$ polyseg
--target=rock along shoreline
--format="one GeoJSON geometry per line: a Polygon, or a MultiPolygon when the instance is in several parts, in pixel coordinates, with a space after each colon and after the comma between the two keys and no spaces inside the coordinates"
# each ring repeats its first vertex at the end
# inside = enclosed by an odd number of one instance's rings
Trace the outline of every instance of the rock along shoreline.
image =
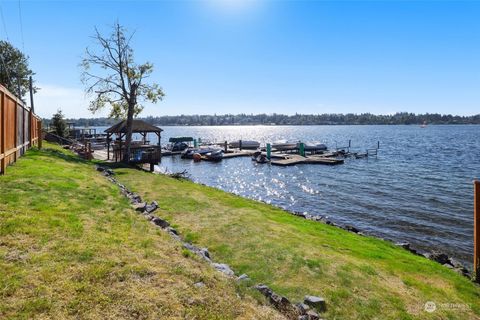
{"type": "MultiPolygon", "coordinates": [[[[150,204],[142,200],[141,196],[128,190],[125,185],[121,184],[114,177],[115,173],[112,169],[97,165],[96,170],[100,172],[111,182],[119,187],[122,194],[129,199],[131,204],[135,211],[142,215],[154,225],[160,228],[169,234],[172,238],[181,243],[183,248],[196,255],[208,263],[215,269],[227,277],[234,279],[239,282],[251,280],[246,274],[236,275],[229,265],[224,263],[215,262],[207,248],[201,248],[183,240],[178,231],[170,226],[169,222],[153,213],[160,207],[156,201],[152,201],[150,204]]],[[[251,287],[261,293],[271,305],[288,319],[309,320],[322,320],[319,314],[326,311],[327,307],[325,299],[321,297],[306,295],[303,302],[292,303],[287,298],[276,293],[267,286],[263,284],[258,284],[251,287]]],[[[413,254],[423,257],[436,262],[447,268],[451,269],[461,275],[473,280],[470,271],[460,262],[444,253],[437,251],[425,252],[421,252],[412,247],[410,243],[406,242],[397,242],[387,239],[375,237],[382,240],[391,242],[413,254]]],[[[299,218],[327,224],[361,236],[376,236],[363,233],[357,228],[351,225],[341,225],[337,224],[323,216],[310,214],[306,212],[299,212],[291,211],[280,208],[286,212],[299,218]]],[[[204,283],[195,283],[195,287],[203,287],[204,283]]],[[[199,183],[205,187],[207,185],[199,183]]]]}
{"type": "MultiPolygon", "coordinates": [[[[237,276],[230,266],[224,263],[215,262],[207,248],[201,248],[183,240],[183,239],[177,230],[170,226],[169,222],[155,214],[159,206],[156,201],[152,201],[150,204],[142,200],[141,196],[129,190],[114,177],[115,173],[112,169],[97,165],[96,170],[100,172],[111,182],[119,187],[122,194],[129,199],[131,205],[135,210],[153,224],[169,234],[172,238],[181,243],[182,247],[211,265],[216,270],[225,276],[240,282],[250,280],[249,276],[245,274],[237,276]]],[[[319,313],[325,312],[327,309],[325,298],[316,296],[306,295],[303,302],[293,303],[287,298],[276,293],[266,285],[262,284],[258,284],[251,287],[260,292],[273,307],[288,319],[303,320],[321,320],[319,313]]],[[[203,282],[194,283],[195,287],[200,288],[204,286],[203,282]]]]}

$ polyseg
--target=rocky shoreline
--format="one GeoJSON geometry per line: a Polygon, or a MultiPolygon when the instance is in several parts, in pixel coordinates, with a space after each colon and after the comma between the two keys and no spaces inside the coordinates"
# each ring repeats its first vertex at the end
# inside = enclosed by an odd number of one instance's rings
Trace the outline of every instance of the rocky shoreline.
{"type": "MultiPolygon", "coordinates": [[[[461,275],[473,281],[471,271],[466,266],[456,259],[447,255],[446,253],[437,250],[427,251],[421,251],[413,247],[409,242],[397,241],[387,239],[374,235],[363,232],[354,226],[350,225],[341,225],[334,222],[326,217],[319,215],[313,215],[306,212],[291,211],[284,208],[278,207],[280,209],[288,213],[303,219],[324,223],[359,235],[372,237],[390,242],[416,255],[421,256],[441,264],[445,267],[451,269],[461,275]]],[[[264,201],[252,199],[253,200],[268,204],[264,201]]],[[[201,185],[211,187],[202,183],[201,183],[197,183],[201,185]]],[[[229,193],[238,196],[236,193],[228,192],[229,193]]]]}
{"type": "MultiPolygon", "coordinates": [[[[249,276],[245,274],[237,276],[228,264],[215,262],[207,248],[201,248],[183,240],[178,231],[170,226],[169,222],[154,214],[159,208],[158,204],[155,200],[150,203],[144,202],[138,194],[133,193],[115,179],[113,170],[102,166],[97,166],[96,170],[100,172],[111,182],[118,186],[122,194],[128,198],[135,211],[142,215],[154,225],[160,228],[166,232],[174,239],[182,244],[183,248],[196,255],[208,263],[216,270],[226,276],[239,282],[250,280],[249,276]]],[[[325,299],[321,297],[306,295],[303,302],[293,303],[287,298],[276,293],[267,286],[263,284],[257,284],[251,288],[259,291],[267,300],[272,306],[288,319],[303,320],[321,320],[320,313],[325,312],[327,307],[325,299]]],[[[205,285],[201,282],[193,284],[199,289],[205,285]]]]}
{"type": "MultiPolygon", "coordinates": [[[[388,239],[381,238],[377,237],[377,238],[394,243],[397,246],[401,247],[406,250],[416,255],[424,257],[428,259],[436,262],[448,268],[453,270],[459,274],[468,278],[471,279],[472,276],[469,270],[460,262],[454,258],[450,257],[446,254],[442,252],[437,251],[425,252],[421,252],[413,247],[407,242],[395,242],[388,239]]],[[[295,216],[305,219],[319,222],[323,223],[340,228],[353,233],[363,236],[368,236],[355,227],[350,225],[339,225],[326,218],[322,216],[317,215],[313,215],[303,212],[297,212],[285,211],[295,216]]]]}
{"type": "MultiPolygon", "coordinates": [[[[101,172],[108,180],[118,186],[122,194],[129,199],[132,206],[138,213],[142,215],[153,224],[166,232],[174,239],[182,244],[183,248],[196,255],[208,263],[215,269],[222,274],[239,282],[244,281],[249,281],[250,279],[247,274],[237,275],[228,264],[215,262],[207,248],[200,248],[188,242],[185,242],[177,230],[171,227],[167,221],[153,213],[160,207],[157,202],[153,201],[149,204],[143,201],[139,195],[134,193],[129,190],[115,179],[113,170],[102,166],[97,166],[96,170],[101,172]]],[[[302,302],[293,303],[287,298],[276,293],[267,286],[263,284],[258,284],[251,287],[260,292],[272,306],[288,319],[305,320],[321,320],[320,314],[326,311],[327,308],[325,299],[321,297],[306,295],[302,302]]],[[[417,255],[436,262],[472,280],[470,271],[460,262],[444,253],[436,251],[426,252],[420,252],[414,248],[407,242],[395,242],[387,239],[376,237],[383,240],[389,241],[413,254],[417,255]]],[[[323,216],[309,214],[305,212],[296,212],[284,210],[286,212],[300,218],[326,224],[343,229],[361,236],[372,236],[364,233],[354,226],[337,224],[323,216]]],[[[205,285],[200,282],[194,285],[199,288],[205,285]]]]}

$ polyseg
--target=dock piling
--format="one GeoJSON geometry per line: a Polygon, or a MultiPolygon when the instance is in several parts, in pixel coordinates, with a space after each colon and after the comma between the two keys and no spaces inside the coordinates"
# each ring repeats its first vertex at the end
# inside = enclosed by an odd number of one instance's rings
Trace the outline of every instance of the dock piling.
{"type": "Polygon", "coordinates": [[[271,158],[271,144],[269,143],[267,143],[266,148],[267,155],[267,159],[270,160],[271,158]]]}
{"type": "Polygon", "coordinates": [[[226,140],[224,143],[224,153],[227,153],[228,149],[228,143],[226,140]]]}
{"type": "Polygon", "coordinates": [[[305,144],[302,142],[300,142],[299,147],[299,152],[301,156],[305,157],[305,144]]]}

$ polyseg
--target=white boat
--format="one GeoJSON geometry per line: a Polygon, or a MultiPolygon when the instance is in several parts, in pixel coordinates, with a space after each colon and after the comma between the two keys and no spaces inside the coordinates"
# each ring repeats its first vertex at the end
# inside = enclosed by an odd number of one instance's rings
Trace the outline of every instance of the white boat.
{"type": "Polygon", "coordinates": [[[280,151],[287,150],[292,150],[297,149],[297,142],[289,142],[286,140],[279,140],[272,143],[272,148],[280,151]]]}
{"type": "Polygon", "coordinates": [[[240,143],[242,149],[256,149],[260,147],[260,143],[258,141],[248,140],[240,140],[238,141],[233,141],[229,143],[229,146],[232,148],[240,148],[240,143]]]}

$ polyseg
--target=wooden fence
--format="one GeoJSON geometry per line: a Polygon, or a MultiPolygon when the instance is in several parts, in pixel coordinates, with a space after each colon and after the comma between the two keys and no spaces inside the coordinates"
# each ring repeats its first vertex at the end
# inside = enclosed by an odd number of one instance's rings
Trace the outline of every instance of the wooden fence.
{"type": "Polygon", "coordinates": [[[0,84],[0,170],[0,174],[5,174],[7,166],[16,161],[20,156],[24,154],[26,150],[33,146],[41,147],[41,125],[42,127],[41,119],[22,103],[22,101],[15,96],[0,84]]]}

